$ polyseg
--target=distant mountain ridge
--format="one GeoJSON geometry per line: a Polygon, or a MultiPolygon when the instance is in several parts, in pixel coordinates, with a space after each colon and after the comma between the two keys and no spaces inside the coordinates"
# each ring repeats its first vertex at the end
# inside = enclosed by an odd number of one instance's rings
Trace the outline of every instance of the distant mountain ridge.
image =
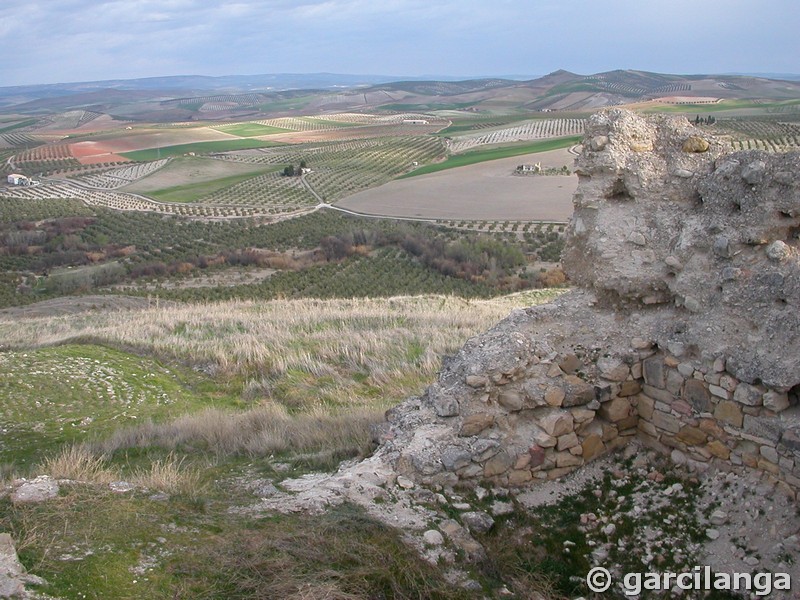
{"type": "Polygon", "coordinates": [[[383,109],[399,111],[456,110],[490,111],[497,107],[516,107],[521,110],[550,111],[591,111],[602,107],[660,99],[670,102],[685,102],[693,98],[710,103],[718,99],[791,100],[800,98],[800,77],[777,79],[747,75],[666,74],[634,70],[617,70],[587,75],[558,70],[543,76],[525,80],[497,77],[462,79],[453,77],[403,78],[382,75],[316,74],[279,74],[212,76],[175,76],[28,86],[0,87],[0,109],[25,115],[41,115],[70,110],[87,110],[127,120],[144,121],[219,120],[270,115],[290,115],[301,109],[321,112],[361,111],[383,109]]]}

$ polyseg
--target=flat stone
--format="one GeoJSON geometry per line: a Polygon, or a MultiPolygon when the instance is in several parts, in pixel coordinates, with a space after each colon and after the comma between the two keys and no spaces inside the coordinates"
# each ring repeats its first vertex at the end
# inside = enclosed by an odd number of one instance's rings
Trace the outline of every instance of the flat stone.
{"type": "Polygon", "coordinates": [[[461,426],[460,433],[461,436],[472,436],[477,435],[486,429],[494,425],[494,416],[487,413],[477,413],[464,418],[461,426]]]}
{"type": "Polygon", "coordinates": [[[506,502],[498,500],[496,500],[491,504],[490,508],[492,515],[497,516],[505,515],[513,513],[515,509],[514,504],[510,502],[506,502]]]}
{"type": "Polygon", "coordinates": [[[399,475],[396,480],[398,486],[404,489],[411,489],[415,487],[414,482],[405,476],[399,475]]]}
{"type": "Polygon", "coordinates": [[[782,424],[777,418],[764,418],[745,415],[743,421],[743,428],[746,433],[756,437],[765,439],[770,441],[776,443],[780,440],[782,432],[782,424]]]}
{"type": "Polygon", "coordinates": [[[655,401],[651,398],[645,395],[639,395],[637,399],[637,412],[641,418],[647,420],[651,420],[655,407],[655,401]]]}
{"type": "Polygon", "coordinates": [[[10,497],[13,503],[33,503],[42,502],[56,497],[59,492],[59,487],[57,482],[47,475],[41,475],[32,480],[25,482],[14,490],[10,497]]]}
{"type": "Polygon", "coordinates": [[[556,446],[557,441],[555,437],[538,428],[533,431],[532,440],[539,446],[543,448],[547,448],[556,446]]]}
{"type": "Polygon", "coordinates": [[[770,462],[774,464],[779,464],[779,456],[775,448],[768,446],[760,446],[760,455],[770,462]]]}
{"type": "Polygon", "coordinates": [[[578,407],[570,409],[570,411],[576,424],[581,424],[591,420],[595,417],[596,411],[583,408],[578,407]]]}
{"type": "Polygon", "coordinates": [[[633,380],[629,380],[621,383],[620,388],[618,395],[621,397],[626,397],[635,395],[641,392],[641,384],[638,382],[633,380]]]}
{"type": "Polygon", "coordinates": [[[546,453],[544,448],[536,444],[534,444],[529,448],[528,453],[530,456],[530,461],[529,466],[533,468],[541,466],[545,461],[546,457],[546,453]]]}
{"type": "Polygon", "coordinates": [[[528,469],[513,469],[508,472],[508,486],[521,486],[526,484],[530,482],[533,478],[531,471],[528,469]]]}

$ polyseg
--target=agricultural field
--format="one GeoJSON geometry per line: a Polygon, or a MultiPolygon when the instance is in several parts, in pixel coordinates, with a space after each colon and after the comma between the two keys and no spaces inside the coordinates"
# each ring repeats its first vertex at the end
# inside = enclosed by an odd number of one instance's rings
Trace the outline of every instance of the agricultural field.
{"type": "Polygon", "coordinates": [[[356,194],[338,202],[337,206],[362,214],[412,218],[451,220],[567,221],[572,213],[572,196],[577,186],[577,176],[515,176],[516,166],[528,162],[539,162],[559,168],[563,165],[570,165],[574,157],[566,149],[537,154],[516,156],[394,181],[381,187],[356,194]]]}
{"type": "Polygon", "coordinates": [[[582,135],[585,125],[585,119],[547,119],[526,122],[512,127],[508,127],[475,133],[465,133],[452,137],[447,144],[452,153],[460,153],[480,146],[511,143],[571,136],[582,135]]]}
{"type": "Polygon", "coordinates": [[[716,122],[712,129],[716,129],[720,132],[731,132],[731,146],[736,150],[760,149],[770,152],[783,152],[800,149],[800,120],[789,122],[773,120],[753,119],[727,119],[716,122]]]}
{"type": "Polygon", "coordinates": [[[259,122],[248,122],[244,123],[239,123],[228,125],[224,125],[213,127],[217,130],[234,136],[247,138],[271,135],[277,133],[284,133],[290,129],[267,125],[259,122]]]}

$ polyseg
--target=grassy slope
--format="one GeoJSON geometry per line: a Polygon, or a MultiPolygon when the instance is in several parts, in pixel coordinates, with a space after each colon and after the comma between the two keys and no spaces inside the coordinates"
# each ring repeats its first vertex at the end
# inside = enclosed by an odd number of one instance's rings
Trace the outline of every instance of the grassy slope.
{"type": "Polygon", "coordinates": [[[471,151],[452,156],[442,162],[423,166],[409,173],[398,178],[399,179],[416,176],[469,165],[487,161],[534,153],[566,148],[580,142],[582,136],[572,136],[564,138],[559,138],[506,146],[471,151]]]}
{"type": "MultiPolygon", "coordinates": [[[[177,416],[201,407],[217,405],[219,401],[209,396],[209,383],[195,373],[180,368],[168,367],[153,358],[142,357],[100,346],[70,344],[47,348],[0,354],[0,371],[7,373],[0,381],[0,395],[3,399],[0,420],[6,431],[0,443],[0,462],[13,462],[20,466],[28,465],[65,442],[86,440],[89,435],[107,434],[114,429],[150,418],[160,419],[177,416]]],[[[231,401],[223,401],[221,405],[230,405],[231,401]]]]}

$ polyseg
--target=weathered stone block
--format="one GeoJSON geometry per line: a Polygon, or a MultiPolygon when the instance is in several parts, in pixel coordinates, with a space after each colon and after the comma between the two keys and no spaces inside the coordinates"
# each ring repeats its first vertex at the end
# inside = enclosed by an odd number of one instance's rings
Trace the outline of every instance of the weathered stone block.
{"type": "Polygon", "coordinates": [[[472,455],[464,449],[456,447],[449,447],[442,452],[441,461],[445,469],[452,472],[456,471],[471,464],[472,455]]]}
{"type": "Polygon", "coordinates": [[[577,436],[573,431],[569,433],[561,436],[558,439],[557,448],[556,446],[557,451],[569,450],[569,449],[579,445],[580,442],[577,436]]]}
{"type": "Polygon", "coordinates": [[[530,467],[532,468],[540,466],[545,462],[546,457],[546,453],[545,449],[537,444],[533,444],[529,449],[528,453],[530,456],[530,467]]]}
{"type": "Polygon", "coordinates": [[[539,422],[539,426],[548,434],[552,436],[558,437],[567,433],[573,430],[574,421],[571,413],[564,410],[552,409],[552,412],[542,417],[539,422]]]}
{"type": "Polygon", "coordinates": [[[597,435],[589,435],[583,442],[582,447],[583,451],[582,456],[585,461],[589,461],[603,453],[605,449],[601,436],[597,435]]]}
{"type": "Polygon", "coordinates": [[[637,398],[637,409],[639,416],[643,419],[648,420],[652,419],[652,417],[655,407],[655,401],[651,398],[645,395],[639,395],[637,398]]]}
{"type": "Polygon", "coordinates": [[[704,383],[695,379],[690,379],[685,382],[682,395],[683,399],[699,412],[707,412],[711,405],[709,393],[704,383]]]}
{"type": "Polygon", "coordinates": [[[674,398],[674,395],[664,389],[660,389],[650,385],[643,385],[643,392],[650,397],[654,399],[667,405],[671,404],[674,398]]]}
{"type": "Polygon", "coordinates": [[[654,356],[643,361],[643,371],[645,381],[648,385],[663,389],[665,386],[665,377],[663,360],[658,356],[654,356]]]}
{"type": "Polygon", "coordinates": [[[714,417],[719,420],[730,424],[736,427],[741,428],[743,424],[743,414],[740,406],[736,403],[731,401],[723,400],[718,403],[714,411],[714,417]]]}
{"type": "Polygon", "coordinates": [[[651,421],[656,428],[665,431],[676,434],[681,430],[681,423],[672,415],[659,411],[654,411],[651,421]]]}
{"type": "Polygon", "coordinates": [[[615,424],[620,432],[623,432],[620,434],[625,434],[627,430],[638,427],[639,415],[633,414],[619,421],[615,424]]]}
{"type": "Polygon", "coordinates": [[[683,426],[676,436],[677,439],[686,444],[692,446],[703,444],[707,441],[707,434],[699,428],[690,426],[683,426]]]}
{"type": "Polygon", "coordinates": [[[488,378],[482,375],[467,375],[465,379],[465,383],[469,386],[473,388],[480,388],[485,387],[488,383],[488,378]]]}
{"type": "Polygon", "coordinates": [[[507,389],[500,393],[497,400],[502,407],[511,412],[515,412],[521,410],[524,404],[524,400],[521,394],[514,390],[509,390],[507,389]]]}
{"type": "Polygon", "coordinates": [[[760,406],[762,403],[762,392],[757,388],[746,383],[743,382],[738,384],[734,393],[733,399],[741,404],[748,406],[760,406]]]}
{"type": "Polygon", "coordinates": [[[508,485],[513,486],[521,486],[531,481],[533,478],[531,471],[528,469],[514,469],[509,472],[508,477],[508,485]]]}
{"type": "Polygon", "coordinates": [[[558,365],[563,372],[567,374],[571,374],[575,372],[582,367],[582,363],[575,354],[569,354],[565,356],[559,361],[558,365]]]}
{"type": "Polygon", "coordinates": [[[629,399],[622,397],[617,397],[610,401],[603,404],[598,412],[599,416],[604,419],[613,423],[620,421],[628,417],[631,412],[631,405],[629,399]]]}
{"type": "Polygon", "coordinates": [[[591,420],[595,418],[596,411],[591,410],[583,408],[572,408],[570,411],[576,424],[581,424],[591,420]]]}
{"type": "Polygon", "coordinates": [[[728,460],[730,456],[730,449],[724,444],[718,440],[714,440],[708,444],[706,448],[712,455],[716,457],[724,460],[728,460]]]}
{"type": "Polygon", "coordinates": [[[549,387],[546,391],[544,395],[544,399],[547,404],[554,407],[561,407],[565,397],[565,393],[563,389],[559,387],[549,387]]]}
{"type": "Polygon", "coordinates": [[[473,436],[478,434],[488,428],[494,426],[494,416],[486,413],[477,413],[464,418],[460,431],[460,436],[473,436]]]}
{"type": "Polygon", "coordinates": [[[564,390],[565,396],[562,402],[562,406],[568,407],[584,405],[592,401],[595,397],[595,391],[593,386],[587,383],[578,377],[573,375],[568,375],[564,377],[564,390]]]}
{"type": "Polygon", "coordinates": [[[450,417],[457,416],[460,410],[458,401],[453,397],[445,395],[439,395],[433,399],[433,404],[434,410],[439,417],[450,417]]]}
{"type": "Polygon", "coordinates": [[[749,434],[757,437],[766,439],[776,443],[781,439],[782,427],[780,420],[776,418],[764,418],[745,415],[743,425],[744,431],[749,434]]]}
{"type": "Polygon", "coordinates": [[[484,476],[488,478],[497,476],[504,473],[510,469],[514,461],[505,450],[501,450],[487,461],[484,466],[484,476]]]}
{"type": "Polygon", "coordinates": [[[623,382],[620,387],[619,396],[622,397],[627,397],[635,395],[641,392],[641,385],[638,381],[629,380],[623,382]]]}
{"type": "Polygon", "coordinates": [[[770,390],[763,395],[763,403],[764,407],[775,412],[780,412],[788,408],[790,404],[787,393],[780,393],[773,390],[770,390]]]}
{"type": "Polygon", "coordinates": [[[560,452],[555,455],[556,468],[558,468],[579,466],[583,464],[583,457],[575,456],[568,452],[560,452]]]}

